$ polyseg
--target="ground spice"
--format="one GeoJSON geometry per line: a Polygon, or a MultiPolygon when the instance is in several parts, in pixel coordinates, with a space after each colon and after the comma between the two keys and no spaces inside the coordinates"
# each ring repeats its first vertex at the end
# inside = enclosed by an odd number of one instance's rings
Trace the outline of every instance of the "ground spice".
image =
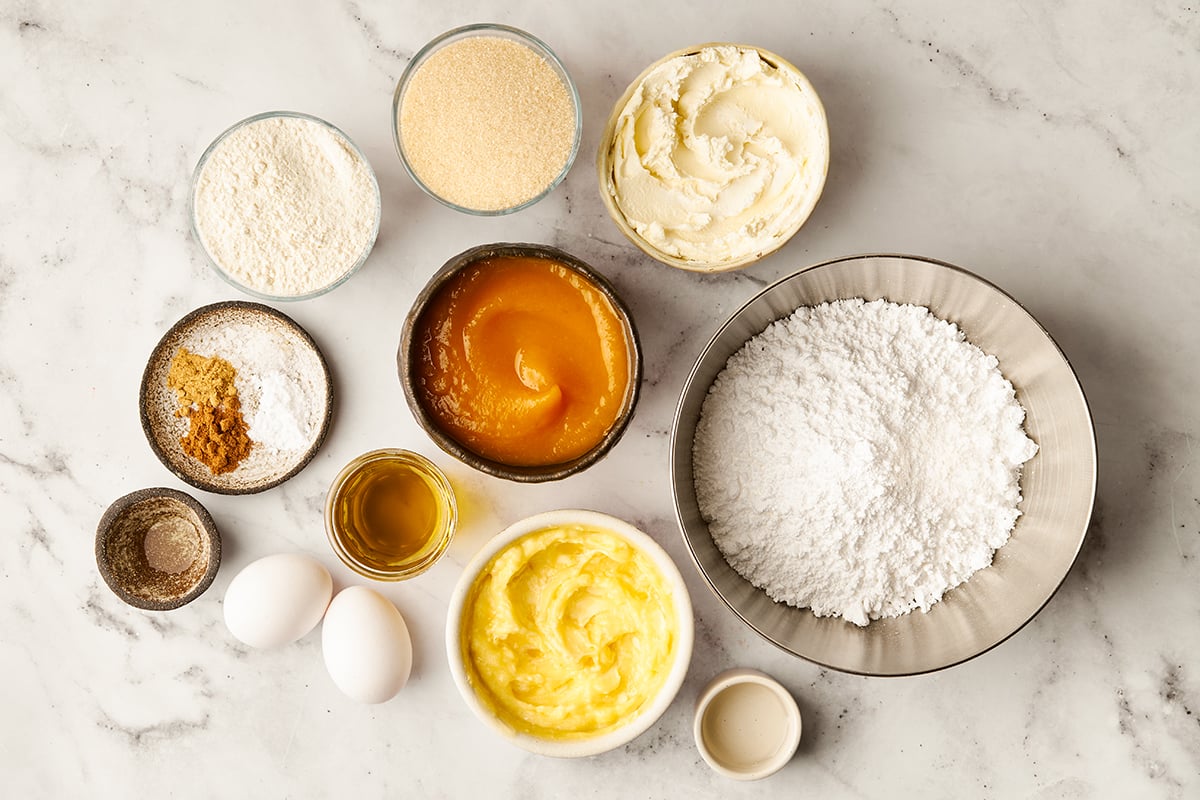
{"type": "Polygon", "coordinates": [[[176,412],[176,416],[187,416],[188,409],[205,405],[215,407],[220,405],[228,399],[238,396],[235,382],[236,370],[227,360],[217,357],[210,358],[193,353],[181,347],[170,365],[167,380],[167,387],[176,391],[180,409],[176,412]]]}
{"type": "Polygon", "coordinates": [[[189,418],[189,433],[179,440],[184,452],[202,462],[216,475],[232,471],[248,456],[253,445],[248,435],[248,426],[243,416],[235,382],[236,370],[225,358],[199,356],[181,347],[172,362],[167,377],[167,387],[176,391],[179,405],[176,415],[189,418]]]}
{"type": "Polygon", "coordinates": [[[248,456],[253,444],[247,435],[248,427],[240,410],[240,402],[236,396],[225,404],[216,407],[205,405],[191,411],[189,434],[181,439],[181,444],[186,453],[205,464],[217,475],[234,470],[242,460],[248,456]]]}
{"type": "Polygon", "coordinates": [[[181,516],[164,516],[151,525],[145,535],[143,546],[147,562],[152,570],[177,575],[186,571],[200,556],[202,546],[200,530],[188,519],[181,516]]]}

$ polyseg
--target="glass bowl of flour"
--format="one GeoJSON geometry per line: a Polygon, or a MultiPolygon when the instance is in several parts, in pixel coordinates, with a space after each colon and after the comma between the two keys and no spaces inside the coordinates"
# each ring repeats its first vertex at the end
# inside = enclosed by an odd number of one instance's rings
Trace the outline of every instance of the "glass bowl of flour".
{"type": "Polygon", "coordinates": [[[193,233],[217,274],[238,289],[257,298],[281,301],[309,299],[323,294],[344,282],[364,264],[377,238],[381,215],[381,198],[375,174],[366,158],[344,132],[325,121],[303,113],[278,111],[255,115],[228,128],[205,150],[195,169],[189,201],[193,233]]]}
{"type": "Polygon", "coordinates": [[[911,675],[946,668],[979,655],[1013,635],[1042,609],[1066,577],[1084,540],[1095,497],[1097,461],[1093,424],[1080,384],[1064,355],[1036,320],[1005,292],[967,271],[933,260],[901,256],[858,256],[820,264],[789,276],[762,291],[729,319],[699,355],[681,397],[672,434],[672,478],[677,517],[692,556],[711,589],[750,627],[786,651],[830,668],[863,675],[911,675]]]}

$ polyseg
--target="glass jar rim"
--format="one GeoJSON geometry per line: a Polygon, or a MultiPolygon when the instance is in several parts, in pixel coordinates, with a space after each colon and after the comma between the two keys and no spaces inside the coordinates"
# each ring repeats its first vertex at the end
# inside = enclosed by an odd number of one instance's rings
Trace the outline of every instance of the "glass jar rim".
{"type": "Polygon", "coordinates": [[[457,528],[458,516],[457,503],[452,485],[446,475],[437,465],[421,454],[400,448],[381,448],[361,454],[347,463],[335,477],[326,496],[324,518],[327,537],[334,552],[347,567],[362,576],[381,581],[398,581],[414,577],[427,571],[445,554],[457,528]],[[334,507],[346,483],[368,465],[379,461],[396,461],[414,466],[435,484],[434,498],[444,507],[446,520],[430,537],[433,548],[413,562],[394,569],[384,570],[365,563],[355,557],[343,544],[341,530],[334,513],[334,507]]]}

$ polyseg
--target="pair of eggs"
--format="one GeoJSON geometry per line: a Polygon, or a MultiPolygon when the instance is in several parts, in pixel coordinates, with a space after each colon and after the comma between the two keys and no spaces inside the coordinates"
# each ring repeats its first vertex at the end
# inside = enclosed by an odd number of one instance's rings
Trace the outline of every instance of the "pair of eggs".
{"type": "Polygon", "coordinates": [[[322,650],[326,668],[335,685],[348,696],[362,703],[382,703],[394,697],[406,684],[412,667],[412,641],[403,617],[389,600],[366,586],[350,586],[334,596],[331,573],[315,559],[299,554],[279,554],[262,558],[246,566],[231,582],[224,597],[224,618],[229,631],[243,643],[256,648],[275,648],[297,641],[322,622],[322,650]]]}

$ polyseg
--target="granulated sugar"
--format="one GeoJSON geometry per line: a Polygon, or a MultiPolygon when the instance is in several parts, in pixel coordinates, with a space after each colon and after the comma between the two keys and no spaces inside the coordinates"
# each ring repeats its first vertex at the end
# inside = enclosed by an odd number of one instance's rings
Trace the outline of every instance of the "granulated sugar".
{"type": "Polygon", "coordinates": [[[421,181],[440,198],[472,210],[495,211],[517,206],[536,197],[555,181],[568,162],[575,138],[575,108],[567,86],[547,60],[525,44],[496,36],[477,36],[454,41],[435,52],[417,68],[404,93],[399,111],[398,130],[408,164],[421,181]]]}
{"type": "Polygon", "coordinates": [[[197,176],[194,199],[196,231],[210,256],[232,279],[253,291],[277,297],[300,297],[322,290],[344,277],[373,245],[379,213],[378,191],[369,166],[344,137],[323,123],[300,117],[283,116],[260,119],[240,126],[217,144],[197,176]]]}
{"type": "Polygon", "coordinates": [[[996,360],[969,343],[955,325],[936,319],[926,308],[850,299],[799,310],[768,327],[731,357],[705,399],[694,441],[694,473],[699,506],[718,548],[736,571],[778,601],[811,609],[818,616],[840,616],[858,625],[932,606],[949,590],[991,563],[994,551],[1006,542],[1019,515],[1021,465],[1038,450],[1022,429],[1025,414],[996,360]]]}

